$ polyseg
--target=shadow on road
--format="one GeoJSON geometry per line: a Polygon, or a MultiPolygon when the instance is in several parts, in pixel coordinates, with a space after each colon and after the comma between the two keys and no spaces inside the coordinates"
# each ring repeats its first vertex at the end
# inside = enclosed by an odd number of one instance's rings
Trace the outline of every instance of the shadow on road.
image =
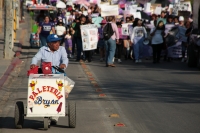
{"type": "MultiPolygon", "coordinates": [[[[43,127],[43,122],[41,117],[41,121],[37,120],[33,120],[27,119],[26,118],[25,116],[24,122],[23,129],[29,129],[40,130],[44,130],[43,127]]],[[[14,123],[14,117],[0,117],[0,123],[1,121],[0,126],[0,128],[3,129],[16,129],[14,123]]],[[[51,127],[65,128],[69,128],[69,126],[59,125],[51,125],[51,127]]]]}

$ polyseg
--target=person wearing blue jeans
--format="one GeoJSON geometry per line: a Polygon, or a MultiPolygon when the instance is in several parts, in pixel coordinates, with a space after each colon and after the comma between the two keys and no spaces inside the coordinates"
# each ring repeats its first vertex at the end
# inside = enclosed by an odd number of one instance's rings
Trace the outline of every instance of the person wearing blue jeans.
{"type": "Polygon", "coordinates": [[[113,63],[113,59],[115,54],[116,46],[116,41],[111,38],[110,39],[105,41],[106,53],[106,66],[112,65],[113,63]]]}
{"type": "Polygon", "coordinates": [[[44,36],[40,34],[39,39],[40,37],[40,47],[45,46],[47,46],[47,36],[44,36]]]}
{"type": "Polygon", "coordinates": [[[138,19],[137,22],[135,19],[135,24],[136,24],[138,25],[134,27],[131,35],[131,41],[133,44],[133,48],[135,59],[135,63],[142,62],[141,58],[142,59],[143,46],[143,42],[146,37],[147,39],[147,33],[145,28],[142,23],[143,23],[142,20],[138,19]]]}
{"type": "Polygon", "coordinates": [[[143,49],[143,45],[144,37],[142,37],[137,43],[133,45],[133,49],[136,62],[138,59],[138,61],[142,59],[143,49]]]}
{"type": "Polygon", "coordinates": [[[113,34],[108,40],[105,40],[106,54],[106,67],[115,67],[115,65],[113,63],[113,59],[115,54],[116,46],[116,41],[118,44],[119,40],[119,33],[115,20],[115,16],[109,16],[108,19],[108,23],[110,23],[112,27],[114,33],[113,34]]]}

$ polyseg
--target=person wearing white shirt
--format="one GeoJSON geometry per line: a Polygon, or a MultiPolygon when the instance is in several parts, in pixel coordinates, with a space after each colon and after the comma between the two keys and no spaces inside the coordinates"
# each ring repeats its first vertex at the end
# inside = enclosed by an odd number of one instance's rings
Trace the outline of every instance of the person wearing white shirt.
{"type": "Polygon", "coordinates": [[[64,25],[63,22],[58,22],[58,24],[55,28],[57,36],[61,38],[62,38],[61,41],[60,45],[62,45],[64,41],[64,37],[66,33],[66,27],[62,25],[64,25]]]}
{"type": "Polygon", "coordinates": [[[143,48],[143,42],[145,38],[146,40],[147,36],[147,32],[145,28],[142,24],[142,20],[138,19],[135,23],[137,23],[137,26],[134,27],[131,35],[131,41],[133,45],[133,49],[135,58],[135,63],[142,62],[142,61],[141,58],[142,60],[143,48]]]}

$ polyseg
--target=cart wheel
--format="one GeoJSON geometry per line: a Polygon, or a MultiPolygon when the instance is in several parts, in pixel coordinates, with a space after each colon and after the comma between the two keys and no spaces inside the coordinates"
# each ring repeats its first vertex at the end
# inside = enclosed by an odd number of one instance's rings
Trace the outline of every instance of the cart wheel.
{"type": "Polygon", "coordinates": [[[15,108],[15,112],[14,116],[15,118],[14,117],[15,123],[15,127],[18,129],[22,129],[24,121],[24,107],[23,102],[19,101],[17,103],[16,101],[15,108]]]}
{"type": "Polygon", "coordinates": [[[71,128],[75,128],[76,124],[76,103],[74,102],[69,102],[68,105],[68,113],[69,119],[68,117],[69,123],[69,127],[71,128]]]}
{"type": "Polygon", "coordinates": [[[48,130],[49,126],[49,119],[50,118],[46,117],[44,119],[44,130],[48,130]]]}

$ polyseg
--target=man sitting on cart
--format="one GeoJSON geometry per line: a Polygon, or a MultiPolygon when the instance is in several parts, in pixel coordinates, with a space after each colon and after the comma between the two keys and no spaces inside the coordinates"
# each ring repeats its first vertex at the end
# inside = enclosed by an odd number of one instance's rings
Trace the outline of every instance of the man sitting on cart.
{"type": "MultiPolygon", "coordinates": [[[[32,58],[32,61],[30,67],[31,69],[37,66],[38,61],[45,62],[51,62],[52,66],[58,66],[62,69],[66,69],[66,68],[68,65],[68,60],[66,51],[64,47],[62,46],[60,46],[60,42],[61,38],[54,34],[52,34],[47,37],[47,42],[48,46],[44,46],[40,48],[36,55],[32,58]]],[[[53,117],[51,118],[52,124],[56,124],[58,120],[58,117],[53,117]]]]}
{"type": "Polygon", "coordinates": [[[67,65],[68,65],[68,61],[67,54],[65,48],[66,47],[60,46],[60,42],[61,38],[60,38],[55,34],[50,34],[47,38],[48,46],[44,46],[40,48],[36,55],[32,58],[31,66],[30,67],[31,69],[34,68],[37,64],[40,59],[41,63],[44,62],[51,62],[52,66],[58,66],[62,69],[66,69],[67,65]]]}

